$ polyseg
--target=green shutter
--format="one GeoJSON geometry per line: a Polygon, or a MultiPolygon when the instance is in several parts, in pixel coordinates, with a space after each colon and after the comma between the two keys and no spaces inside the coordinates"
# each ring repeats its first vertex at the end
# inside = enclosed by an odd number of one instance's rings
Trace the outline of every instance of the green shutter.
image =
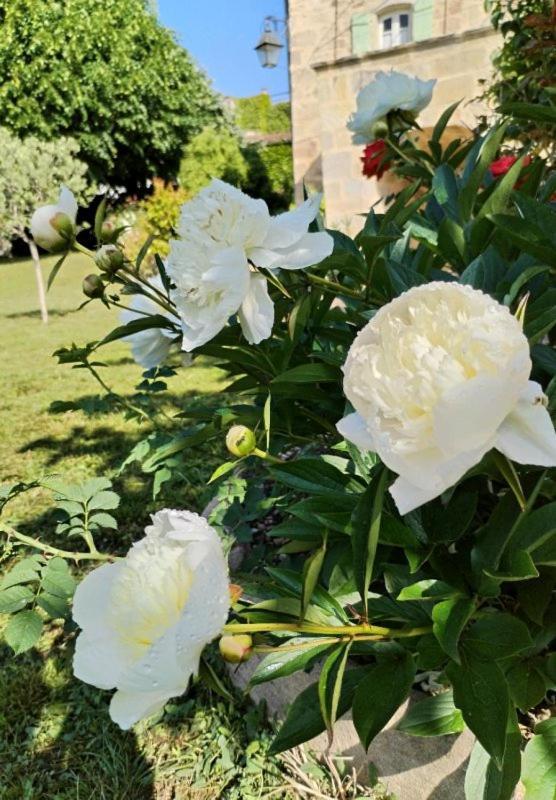
{"type": "Polygon", "coordinates": [[[415,0],[413,14],[413,40],[417,41],[425,39],[431,38],[433,34],[433,10],[434,0],[415,0]]]}
{"type": "Polygon", "coordinates": [[[368,52],[372,49],[371,36],[371,14],[367,13],[359,13],[353,15],[351,19],[351,27],[352,53],[357,56],[361,55],[368,52]]]}

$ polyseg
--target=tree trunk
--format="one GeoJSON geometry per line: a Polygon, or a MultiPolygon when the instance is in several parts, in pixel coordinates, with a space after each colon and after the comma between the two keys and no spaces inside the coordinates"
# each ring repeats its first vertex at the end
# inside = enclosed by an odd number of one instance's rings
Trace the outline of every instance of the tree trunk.
{"type": "Polygon", "coordinates": [[[46,325],[48,322],[48,313],[46,301],[46,294],[41,269],[39,253],[36,244],[31,238],[28,242],[29,248],[34,265],[37,284],[38,296],[40,310],[42,322],[46,325]]]}

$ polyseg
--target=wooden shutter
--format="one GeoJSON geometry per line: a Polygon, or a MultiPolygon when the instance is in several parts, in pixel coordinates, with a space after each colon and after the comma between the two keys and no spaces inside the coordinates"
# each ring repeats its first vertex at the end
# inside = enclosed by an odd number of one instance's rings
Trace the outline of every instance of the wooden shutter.
{"type": "Polygon", "coordinates": [[[370,51],[374,47],[371,38],[371,14],[367,13],[357,13],[352,16],[351,21],[351,31],[352,51],[353,55],[359,56],[370,51]]]}
{"type": "Polygon", "coordinates": [[[415,0],[413,12],[413,39],[416,41],[431,38],[433,34],[433,22],[434,0],[415,0]]]}

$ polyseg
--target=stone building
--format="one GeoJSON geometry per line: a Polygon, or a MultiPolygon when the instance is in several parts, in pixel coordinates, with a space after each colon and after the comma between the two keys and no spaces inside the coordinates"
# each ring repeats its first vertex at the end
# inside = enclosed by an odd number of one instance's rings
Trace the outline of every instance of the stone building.
{"type": "Polygon", "coordinates": [[[357,91],[378,71],[392,68],[424,78],[438,79],[431,105],[420,115],[421,125],[434,124],[443,108],[459,99],[463,100],[453,119],[457,124],[472,128],[480,109],[475,99],[481,91],[480,80],[489,77],[492,71],[491,57],[500,40],[492,28],[482,0],[331,0],[288,0],[294,165],[297,198],[301,196],[303,181],[312,188],[324,190],[328,225],[352,230],[357,227],[357,217],[381,196],[380,184],[361,175],[361,147],[352,145],[346,121],[354,109],[357,91]]]}

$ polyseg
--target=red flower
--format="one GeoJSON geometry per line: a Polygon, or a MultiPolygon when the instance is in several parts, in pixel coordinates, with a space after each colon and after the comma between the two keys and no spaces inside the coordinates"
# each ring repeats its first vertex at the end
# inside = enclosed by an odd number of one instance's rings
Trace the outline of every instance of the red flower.
{"type": "MultiPolygon", "coordinates": [[[[490,168],[491,173],[494,178],[500,177],[506,174],[518,159],[518,156],[512,155],[507,155],[502,157],[491,163],[490,168]]],[[[528,166],[531,162],[530,156],[526,156],[523,162],[523,167],[528,166]]]]}
{"type": "Polygon", "coordinates": [[[376,177],[378,181],[391,165],[391,161],[383,160],[388,150],[385,140],[379,139],[365,146],[363,157],[360,158],[363,164],[362,173],[369,178],[376,177]]]}

